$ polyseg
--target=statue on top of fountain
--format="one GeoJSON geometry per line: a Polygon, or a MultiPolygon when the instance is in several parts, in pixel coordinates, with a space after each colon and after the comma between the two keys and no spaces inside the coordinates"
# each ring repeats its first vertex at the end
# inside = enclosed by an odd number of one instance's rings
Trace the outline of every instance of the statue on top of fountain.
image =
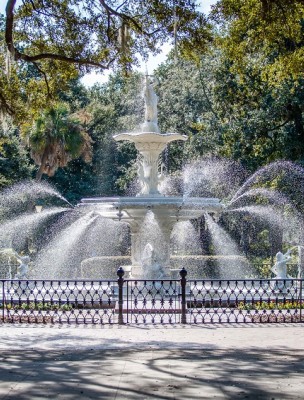
{"type": "Polygon", "coordinates": [[[158,123],[157,96],[154,90],[153,83],[150,78],[151,77],[146,73],[145,80],[144,92],[145,108],[145,121],[142,127],[142,132],[154,132],[159,133],[158,123]]]}
{"type": "Polygon", "coordinates": [[[287,262],[291,260],[291,249],[289,249],[284,255],[281,251],[276,254],[276,261],[275,265],[271,268],[271,271],[276,275],[275,278],[286,279],[291,278],[287,273],[287,262]]]}

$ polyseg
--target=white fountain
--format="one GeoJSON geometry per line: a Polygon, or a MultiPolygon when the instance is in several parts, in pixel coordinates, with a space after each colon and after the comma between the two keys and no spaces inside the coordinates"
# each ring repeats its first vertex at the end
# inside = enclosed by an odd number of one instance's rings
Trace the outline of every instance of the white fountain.
{"type": "Polygon", "coordinates": [[[176,222],[198,218],[205,213],[212,213],[219,214],[222,210],[222,203],[216,198],[167,197],[160,194],[159,186],[163,178],[163,171],[160,167],[160,155],[170,141],[187,140],[187,136],[177,133],[161,133],[158,126],[157,109],[157,98],[150,77],[146,74],[144,88],[145,110],[145,119],[140,132],[121,133],[114,136],[115,141],[121,141],[125,140],[133,142],[140,155],[140,159],[138,171],[138,177],[141,187],[140,193],[136,197],[96,198],[86,198],[81,200],[80,207],[98,212],[101,216],[128,223],[131,230],[131,259],[132,265],[125,269],[130,270],[132,278],[144,278],[155,279],[168,277],[170,264],[170,238],[173,227],[176,222]],[[158,240],[153,243],[144,241],[142,228],[148,229],[147,216],[153,224],[158,226],[158,240]]]}

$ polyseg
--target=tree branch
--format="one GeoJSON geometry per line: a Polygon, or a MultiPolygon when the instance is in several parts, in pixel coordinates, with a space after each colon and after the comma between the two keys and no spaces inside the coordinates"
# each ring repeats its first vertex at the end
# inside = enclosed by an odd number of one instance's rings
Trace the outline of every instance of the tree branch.
{"type": "Polygon", "coordinates": [[[27,55],[23,53],[22,53],[15,49],[15,60],[22,60],[33,63],[40,60],[45,59],[50,59],[55,60],[82,65],[89,65],[105,69],[108,69],[110,65],[114,60],[114,59],[110,60],[106,65],[90,60],[86,59],[80,59],[63,55],[51,53],[43,53],[32,56],[27,55]]]}
{"type": "Polygon", "coordinates": [[[14,54],[13,35],[13,33],[14,13],[13,13],[16,2],[16,0],[8,0],[6,8],[6,16],[5,37],[5,41],[8,48],[11,54],[14,54]]]}
{"type": "Polygon", "coordinates": [[[21,60],[34,63],[37,61],[44,59],[50,59],[55,60],[82,65],[89,65],[104,69],[108,69],[111,64],[115,59],[111,59],[106,65],[90,60],[86,59],[80,59],[63,55],[51,53],[43,53],[31,56],[23,53],[16,49],[14,45],[13,36],[14,12],[14,8],[16,4],[16,0],[8,0],[6,8],[6,17],[5,36],[5,40],[8,50],[16,61],[21,60]]]}
{"type": "Polygon", "coordinates": [[[289,118],[281,124],[276,126],[272,128],[267,130],[269,132],[274,131],[284,126],[289,122],[290,122],[290,118],[289,118]]]}
{"type": "Polygon", "coordinates": [[[200,81],[203,91],[204,95],[206,99],[210,110],[216,118],[217,120],[221,120],[220,119],[218,115],[215,111],[207,93],[204,81],[202,75],[201,69],[200,67],[198,68],[199,72],[200,81]]]}
{"type": "Polygon", "coordinates": [[[14,115],[14,111],[13,110],[8,104],[5,98],[1,92],[0,93],[0,103],[1,105],[10,116],[13,116],[14,115]]]}
{"type": "Polygon", "coordinates": [[[50,89],[49,86],[47,77],[46,73],[42,70],[36,62],[33,62],[34,65],[41,74],[43,75],[45,83],[47,88],[48,96],[51,97],[50,89]]]}
{"type": "Polygon", "coordinates": [[[131,22],[138,30],[139,31],[146,35],[150,36],[152,34],[148,32],[143,30],[143,27],[133,18],[127,15],[128,14],[121,13],[107,5],[105,1],[103,0],[99,0],[100,3],[106,11],[120,18],[125,21],[131,22]]]}

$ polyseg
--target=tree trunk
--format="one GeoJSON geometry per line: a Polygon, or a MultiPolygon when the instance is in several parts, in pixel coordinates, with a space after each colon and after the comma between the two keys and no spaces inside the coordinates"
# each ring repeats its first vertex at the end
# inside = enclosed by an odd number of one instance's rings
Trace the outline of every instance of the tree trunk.
{"type": "Polygon", "coordinates": [[[36,181],[39,182],[40,182],[43,174],[44,168],[45,170],[45,165],[47,161],[48,156],[48,152],[47,147],[45,147],[43,155],[41,159],[41,161],[40,165],[36,174],[36,181]]]}

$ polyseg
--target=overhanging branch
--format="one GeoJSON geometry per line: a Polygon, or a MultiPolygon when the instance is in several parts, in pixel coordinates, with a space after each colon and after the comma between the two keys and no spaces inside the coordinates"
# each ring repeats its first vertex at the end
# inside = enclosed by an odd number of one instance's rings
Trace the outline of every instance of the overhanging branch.
{"type": "Polygon", "coordinates": [[[144,34],[148,36],[151,36],[151,33],[148,32],[143,29],[143,28],[135,19],[128,15],[124,13],[121,13],[116,10],[115,10],[108,5],[104,0],[99,0],[100,3],[105,10],[109,13],[113,15],[117,16],[123,20],[127,22],[127,21],[132,23],[136,28],[139,31],[144,34]]]}
{"type": "Polygon", "coordinates": [[[14,8],[16,4],[16,0],[8,0],[6,8],[6,17],[5,36],[5,40],[8,50],[16,61],[21,60],[28,62],[34,63],[40,60],[47,59],[56,60],[69,63],[81,65],[85,65],[92,66],[104,69],[108,69],[115,59],[111,59],[106,65],[92,60],[66,56],[65,55],[50,53],[42,53],[31,56],[21,52],[14,46],[13,34],[14,18],[14,8]]]}
{"type": "Polygon", "coordinates": [[[47,77],[46,73],[42,70],[36,62],[33,62],[33,63],[39,72],[43,75],[45,83],[47,88],[48,96],[51,97],[50,89],[49,86],[47,77]]]}
{"type": "Polygon", "coordinates": [[[0,93],[0,106],[8,115],[13,116],[14,114],[14,113],[13,109],[9,106],[5,98],[1,92],[0,93]]]}

